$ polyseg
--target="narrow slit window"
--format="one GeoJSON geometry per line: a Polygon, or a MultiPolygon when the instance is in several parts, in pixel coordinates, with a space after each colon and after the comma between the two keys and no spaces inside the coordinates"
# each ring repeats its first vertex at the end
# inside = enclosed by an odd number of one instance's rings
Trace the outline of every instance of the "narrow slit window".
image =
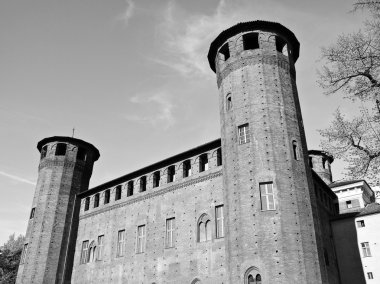
{"type": "Polygon", "coordinates": [[[85,204],[84,211],[88,211],[89,210],[90,202],[90,197],[87,197],[85,200],[85,204]]]}
{"type": "Polygon", "coordinates": [[[199,172],[207,171],[208,169],[208,157],[207,153],[203,154],[199,157],[199,172]]]}
{"type": "Polygon", "coordinates": [[[104,204],[108,204],[110,201],[110,190],[109,189],[105,191],[104,196],[104,204]]]}
{"type": "Polygon", "coordinates": [[[35,214],[35,207],[31,209],[30,218],[31,219],[33,219],[35,214]]]}
{"type": "Polygon", "coordinates": [[[261,183],[259,184],[261,203],[261,210],[274,210],[275,208],[275,201],[274,197],[273,184],[272,182],[267,182],[269,183],[261,183]]]}
{"type": "Polygon", "coordinates": [[[249,129],[249,124],[245,124],[238,127],[238,132],[239,144],[243,144],[248,143],[250,142],[249,129]]]}
{"type": "Polygon", "coordinates": [[[55,156],[65,156],[67,147],[67,144],[63,143],[58,143],[56,147],[55,156]]]}
{"type": "Polygon", "coordinates": [[[95,208],[99,207],[99,203],[100,195],[98,192],[96,195],[95,193],[94,200],[94,208],[95,208]]]}
{"type": "Polygon", "coordinates": [[[222,155],[221,148],[220,148],[218,149],[217,150],[217,166],[221,166],[222,164],[222,155]]]}
{"type": "Polygon", "coordinates": [[[183,177],[185,178],[191,176],[191,161],[189,160],[187,160],[183,162],[183,177]]]}
{"type": "Polygon", "coordinates": [[[146,187],[147,183],[146,180],[146,176],[142,176],[140,179],[140,192],[144,192],[146,191],[146,187]]]}
{"type": "Polygon", "coordinates": [[[120,185],[119,184],[116,188],[115,197],[115,201],[118,200],[120,200],[122,195],[122,186],[120,185]]]}
{"type": "Polygon", "coordinates": [[[169,167],[168,166],[167,173],[167,182],[170,183],[175,181],[175,167],[174,165],[169,167]]]}
{"type": "Polygon", "coordinates": [[[153,188],[161,186],[160,185],[160,171],[157,171],[153,173],[153,188]]]}
{"type": "Polygon", "coordinates": [[[298,144],[294,139],[292,142],[293,153],[293,157],[295,160],[299,160],[299,153],[298,144]]]}
{"type": "Polygon", "coordinates": [[[77,160],[86,161],[86,150],[84,148],[80,147],[79,146],[77,153],[77,160]]]}
{"type": "Polygon", "coordinates": [[[251,50],[258,49],[259,47],[259,34],[257,33],[248,33],[243,35],[243,46],[244,50],[251,50]]]}
{"type": "Polygon", "coordinates": [[[232,109],[232,98],[231,94],[228,94],[226,97],[226,110],[228,111],[232,109]]]}
{"type": "Polygon", "coordinates": [[[313,167],[313,158],[311,157],[309,157],[309,165],[312,169],[313,167]]]}
{"type": "Polygon", "coordinates": [[[134,181],[129,181],[127,185],[127,197],[132,196],[134,191],[134,181]]]}
{"type": "Polygon", "coordinates": [[[221,58],[225,61],[230,57],[230,53],[229,49],[228,42],[226,43],[219,49],[219,54],[223,57],[221,58]]]}
{"type": "Polygon", "coordinates": [[[41,152],[41,159],[45,158],[47,154],[47,145],[46,145],[42,147],[41,152]]]}

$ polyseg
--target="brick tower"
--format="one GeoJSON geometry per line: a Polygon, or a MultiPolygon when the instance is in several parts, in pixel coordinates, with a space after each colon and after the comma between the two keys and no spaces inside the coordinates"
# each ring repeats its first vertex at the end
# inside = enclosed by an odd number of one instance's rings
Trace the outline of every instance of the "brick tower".
{"type": "Polygon", "coordinates": [[[238,24],[222,32],[211,44],[208,56],[211,69],[216,73],[219,92],[221,133],[223,156],[223,169],[226,230],[226,258],[228,283],[255,283],[262,280],[262,283],[325,283],[326,276],[320,260],[321,253],[316,234],[319,226],[310,168],[308,166],[308,155],[296,84],[295,62],[299,54],[299,42],[291,31],[277,23],[262,21],[252,21],[238,24]]]}
{"type": "Polygon", "coordinates": [[[332,178],[331,165],[334,160],[333,156],[332,156],[328,153],[324,151],[316,150],[310,150],[308,151],[309,157],[309,165],[318,175],[324,182],[328,185],[332,183],[332,178]]]}
{"type": "Polygon", "coordinates": [[[38,143],[37,147],[41,154],[38,179],[32,206],[23,253],[18,272],[16,283],[23,283],[27,284],[36,283],[70,283],[77,228],[79,217],[80,201],[76,200],[77,194],[88,189],[89,182],[92,172],[94,162],[99,158],[99,152],[93,145],[78,139],[67,137],[50,137],[42,140],[38,143]]]}

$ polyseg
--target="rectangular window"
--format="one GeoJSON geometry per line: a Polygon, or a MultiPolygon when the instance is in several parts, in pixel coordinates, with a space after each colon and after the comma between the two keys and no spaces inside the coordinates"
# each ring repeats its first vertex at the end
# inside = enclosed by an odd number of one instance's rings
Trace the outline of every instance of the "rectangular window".
{"type": "Polygon", "coordinates": [[[109,189],[105,191],[104,196],[104,204],[108,204],[110,201],[110,190],[109,189]]]}
{"type": "Polygon", "coordinates": [[[224,222],[223,209],[223,205],[221,205],[215,207],[216,223],[216,238],[223,238],[224,236],[224,222]]]}
{"type": "Polygon", "coordinates": [[[86,159],[86,150],[83,148],[79,147],[77,153],[77,160],[85,161],[86,159]]]}
{"type": "Polygon", "coordinates": [[[31,209],[30,218],[31,219],[33,219],[35,214],[35,207],[31,209]]]}
{"type": "Polygon", "coordinates": [[[22,254],[20,260],[21,265],[23,262],[24,264],[27,254],[28,248],[28,244],[24,244],[22,254]]]}
{"type": "Polygon", "coordinates": [[[160,185],[160,171],[157,171],[153,173],[153,188],[161,186],[160,185]]]}
{"type": "Polygon", "coordinates": [[[356,220],[357,226],[358,228],[365,227],[365,223],[364,220],[358,220],[357,222],[356,220]]]}
{"type": "Polygon", "coordinates": [[[115,201],[118,200],[122,199],[121,198],[122,192],[122,186],[120,185],[119,184],[116,188],[115,197],[115,201]]]}
{"type": "Polygon", "coordinates": [[[87,197],[85,200],[85,204],[84,211],[88,211],[89,210],[90,202],[90,197],[87,197]]]}
{"type": "Polygon", "coordinates": [[[346,207],[347,209],[351,209],[352,208],[352,204],[351,200],[347,200],[349,201],[346,201],[346,207]]]}
{"type": "Polygon", "coordinates": [[[134,183],[133,181],[129,181],[127,187],[127,197],[130,196],[134,195],[133,194],[134,188],[134,183]]]}
{"type": "Polygon", "coordinates": [[[175,180],[175,167],[174,165],[169,167],[168,166],[167,173],[167,181],[168,183],[176,181],[175,180]]]}
{"type": "Polygon", "coordinates": [[[103,258],[104,242],[104,235],[100,235],[102,236],[98,236],[98,241],[97,256],[97,260],[102,260],[103,258]]]}
{"type": "Polygon", "coordinates": [[[249,50],[258,49],[259,47],[259,34],[257,33],[247,33],[245,34],[244,34],[242,38],[243,38],[243,49],[245,50],[249,50]]]}
{"type": "Polygon", "coordinates": [[[99,205],[99,201],[100,197],[99,193],[97,194],[95,194],[94,201],[94,208],[97,208],[99,205]]]}
{"type": "Polygon", "coordinates": [[[146,229],[145,225],[140,225],[142,226],[138,226],[137,235],[137,253],[143,253],[145,250],[145,245],[146,229]]]}
{"type": "Polygon", "coordinates": [[[140,179],[140,192],[142,192],[146,191],[146,187],[147,183],[146,180],[146,176],[142,176],[140,179]]]}
{"type": "Polygon", "coordinates": [[[83,264],[87,263],[89,258],[88,253],[89,241],[87,240],[85,241],[83,241],[82,245],[81,258],[80,263],[83,264]]]}
{"type": "Polygon", "coordinates": [[[369,244],[368,242],[365,242],[361,243],[361,244],[363,256],[364,257],[371,257],[371,254],[369,244]]]}
{"type": "Polygon", "coordinates": [[[45,158],[47,154],[47,146],[46,144],[43,148],[42,146],[41,153],[41,159],[45,158]]]}
{"type": "Polygon", "coordinates": [[[239,144],[244,144],[250,142],[249,131],[249,124],[245,124],[238,127],[238,132],[239,144]]]}
{"type": "Polygon", "coordinates": [[[174,232],[175,218],[170,218],[166,220],[166,237],[165,244],[166,248],[170,248],[174,247],[174,232]]]}
{"type": "Polygon", "coordinates": [[[261,203],[261,210],[274,210],[275,208],[274,196],[273,187],[273,183],[271,182],[267,182],[269,183],[261,183],[259,184],[261,203]]]}
{"type": "Polygon", "coordinates": [[[373,273],[372,272],[368,272],[367,275],[368,279],[375,279],[373,277],[373,273]]]}
{"type": "Polygon", "coordinates": [[[191,161],[189,160],[187,160],[183,162],[183,176],[184,178],[187,177],[191,176],[191,161]]]}
{"type": "Polygon", "coordinates": [[[66,154],[67,144],[63,143],[58,143],[56,147],[55,156],[64,156],[66,154]]]}
{"type": "Polygon", "coordinates": [[[205,154],[203,154],[199,156],[199,172],[202,172],[208,170],[208,157],[207,153],[205,154]]]}
{"type": "Polygon", "coordinates": [[[117,257],[120,257],[124,255],[125,245],[125,230],[120,230],[119,232],[118,230],[118,234],[117,251],[117,257]]]}

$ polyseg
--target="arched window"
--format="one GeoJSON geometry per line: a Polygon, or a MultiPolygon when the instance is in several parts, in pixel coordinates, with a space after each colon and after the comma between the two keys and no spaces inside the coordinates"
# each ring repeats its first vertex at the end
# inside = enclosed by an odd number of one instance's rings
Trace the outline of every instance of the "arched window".
{"type": "Polygon", "coordinates": [[[227,93],[226,100],[226,110],[228,111],[232,109],[232,97],[230,92],[228,95],[227,93]]]}
{"type": "Polygon", "coordinates": [[[211,227],[211,222],[209,217],[207,214],[203,214],[199,219],[197,227],[197,238],[198,242],[203,242],[211,240],[212,237],[211,236],[212,232],[211,227]]]}
{"type": "Polygon", "coordinates": [[[286,41],[281,38],[277,36],[276,37],[276,50],[281,53],[287,56],[288,56],[288,52],[287,45],[286,41]]]}
{"type": "Polygon", "coordinates": [[[91,262],[95,261],[96,257],[96,245],[94,241],[92,241],[89,247],[88,256],[87,262],[91,262]]]}
{"type": "Polygon", "coordinates": [[[196,278],[190,283],[193,284],[201,284],[201,281],[197,278],[196,278]]]}
{"type": "Polygon", "coordinates": [[[251,266],[246,272],[244,276],[244,284],[260,284],[262,283],[262,279],[260,273],[259,275],[259,271],[257,267],[251,266]]]}
{"type": "Polygon", "coordinates": [[[229,49],[228,42],[224,44],[219,50],[220,58],[225,61],[230,57],[230,53],[229,49]]]}

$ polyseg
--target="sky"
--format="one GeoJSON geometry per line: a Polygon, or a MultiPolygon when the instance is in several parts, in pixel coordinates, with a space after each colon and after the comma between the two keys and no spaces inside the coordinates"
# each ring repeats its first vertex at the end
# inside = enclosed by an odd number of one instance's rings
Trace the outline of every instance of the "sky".
{"type": "MultiPolygon", "coordinates": [[[[316,82],[318,69],[321,65],[321,47],[331,45],[339,34],[352,32],[359,29],[365,16],[361,12],[351,13],[353,0],[230,0],[68,0],[62,1],[40,0],[2,0],[0,6],[0,244],[4,243],[12,233],[25,234],[38,174],[39,153],[35,145],[43,138],[53,136],[71,136],[75,127],[75,137],[94,144],[100,151],[100,158],[95,164],[90,188],[150,164],[220,137],[218,94],[215,75],[208,66],[207,55],[210,43],[223,30],[239,22],[258,19],[279,22],[294,32],[301,44],[300,56],[296,64],[298,89],[309,149],[320,149],[320,136],[317,130],[328,127],[336,108],[348,113],[355,107],[338,95],[326,96],[316,82]]],[[[343,178],[343,163],[334,161],[332,168],[335,180],[343,178]]]]}

